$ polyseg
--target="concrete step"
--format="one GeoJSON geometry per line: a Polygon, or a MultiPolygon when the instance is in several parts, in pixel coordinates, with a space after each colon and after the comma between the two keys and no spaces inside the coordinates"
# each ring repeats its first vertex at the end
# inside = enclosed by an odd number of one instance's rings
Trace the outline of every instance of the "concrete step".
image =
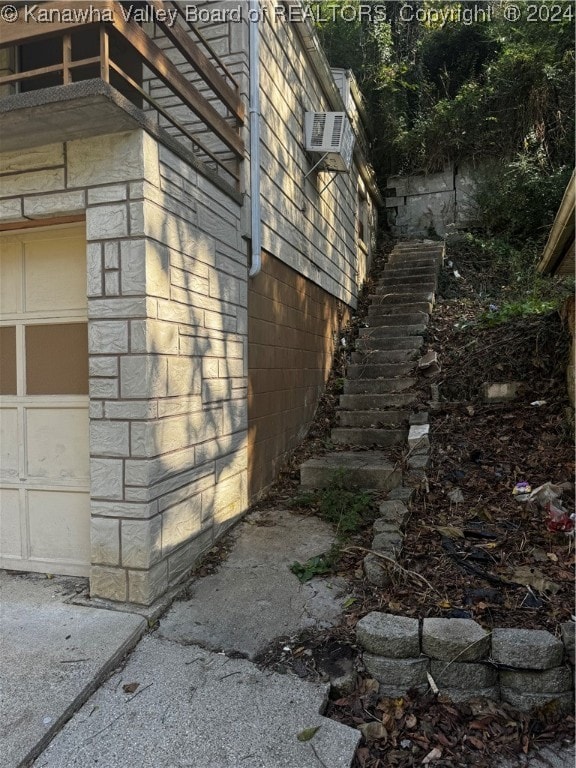
{"type": "Polygon", "coordinates": [[[444,251],[444,243],[439,241],[435,243],[417,243],[413,242],[407,243],[397,243],[392,252],[411,253],[416,251],[420,252],[437,254],[441,255],[444,251]]]}
{"type": "Polygon", "coordinates": [[[418,359],[420,352],[416,347],[411,349],[398,349],[386,350],[376,349],[353,352],[351,356],[351,362],[355,364],[365,365],[367,364],[376,365],[395,363],[400,363],[418,359]]]}
{"type": "Polygon", "coordinates": [[[418,324],[392,326],[380,326],[363,328],[359,329],[359,336],[362,338],[372,338],[374,339],[390,337],[400,337],[421,335],[426,332],[426,323],[420,323],[418,324]]]}
{"type": "MultiPolygon", "coordinates": [[[[432,290],[436,287],[437,281],[434,275],[386,275],[380,280],[376,282],[376,287],[385,289],[390,286],[418,286],[422,290],[432,290]]],[[[411,287],[407,289],[412,291],[411,287]]]]}
{"type": "Polygon", "coordinates": [[[371,394],[345,394],[340,396],[340,408],[345,408],[351,411],[356,410],[362,411],[375,409],[400,408],[416,403],[417,397],[416,393],[406,392],[401,393],[371,394]]]}
{"type": "Polygon", "coordinates": [[[356,340],[355,348],[361,353],[365,352],[379,351],[383,352],[395,350],[415,350],[419,352],[423,343],[422,336],[392,337],[388,336],[379,338],[369,337],[361,337],[356,340]]]}
{"type": "Polygon", "coordinates": [[[401,313],[379,314],[374,314],[367,318],[370,328],[384,326],[392,327],[393,326],[407,326],[417,324],[422,324],[426,325],[429,321],[429,317],[428,313],[419,312],[415,313],[401,313]]]}
{"type": "Polygon", "coordinates": [[[413,303],[382,305],[383,304],[370,305],[368,309],[368,317],[394,314],[423,312],[427,314],[431,314],[433,309],[432,303],[428,302],[411,302],[413,303]]]}
{"type": "Polygon", "coordinates": [[[402,474],[401,469],[385,459],[381,451],[364,451],[348,452],[346,451],[329,453],[324,456],[310,459],[302,464],[300,470],[301,484],[303,488],[322,488],[331,484],[342,475],[351,487],[388,491],[400,486],[402,481],[402,474]]]}
{"type": "Polygon", "coordinates": [[[376,293],[371,295],[383,296],[383,294],[394,293],[416,293],[420,294],[425,293],[435,293],[437,289],[436,283],[430,281],[414,283],[414,284],[398,281],[391,281],[376,287],[376,293]]]}
{"type": "Polygon", "coordinates": [[[434,303],[435,299],[435,295],[433,291],[401,291],[392,290],[388,291],[383,291],[379,293],[370,295],[371,301],[374,306],[410,303],[419,302],[423,302],[434,303]]]}
{"type": "Polygon", "coordinates": [[[408,361],[403,363],[385,363],[381,364],[361,363],[348,365],[347,370],[347,378],[352,379],[397,378],[409,374],[415,369],[415,362],[408,361]]]}
{"type": "Polygon", "coordinates": [[[394,379],[345,379],[344,384],[344,394],[377,394],[394,393],[402,392],[413,387],[416,383],[416,379],[405,377],[394,379]]]}
{"type": "Polygon", "coordinates": [[[391,410],[345,410],[337,412],[337,419],[339,427],[372,428],[380,428],[407,424],[410,415],[409,411],[389,409],[391,410]]]}
{"type": "Polygon", "coordinates": [[[407,266],[391,264],[386,266],[384,269],[383,276],[380,280],[390,277],[414,276],[435,277],[438,271],[436,266],[427,266],[423,267],[411,266],[407,266]]]}
{"type": "Polygon", "coordinates": [[[410,267],[426,268],[431,267],[438,268],[441,262],[440,258],[436,256],[417,255],[417,254],[409,256],[392,254],[388,262],[388,265],[397,267],[401,266],[405,268],[410,267]]]}
{"type": "Polygon", "coordinates": [[[395,446],[404,443],[407,438],[408,429],[378,428],[335,428],[331,430],[331,441],[345,445],[361,446],[366,447],[377,446],[382,448],[395,446]]]}

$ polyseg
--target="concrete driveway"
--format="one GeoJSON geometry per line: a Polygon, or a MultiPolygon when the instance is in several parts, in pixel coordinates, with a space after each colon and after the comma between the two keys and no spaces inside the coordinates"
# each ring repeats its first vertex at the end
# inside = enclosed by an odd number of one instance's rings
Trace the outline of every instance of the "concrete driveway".
{"type": "Polygon", "coordinates": [[[73,577],[56,577],[49,579],[44,575],[30,574],[21,575],[0,570],[0,763],[7,768],[24,765],[37,756],[70,717],[97,688],[142,636],[147,626],[146,620],[138,615],[73,605],[66,601],[87,587],[87,580],[73,577]]]}

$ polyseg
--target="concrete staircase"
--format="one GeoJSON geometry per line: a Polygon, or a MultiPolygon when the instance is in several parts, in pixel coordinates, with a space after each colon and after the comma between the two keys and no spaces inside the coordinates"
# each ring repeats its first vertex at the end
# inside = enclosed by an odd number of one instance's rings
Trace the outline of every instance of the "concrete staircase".
{"type": "Polygon", "coordinates": [[[344,471],[351,484],[364,488],[392,491],[402,485],[402,468],[388,456],[389,450],[408,445],[409,424],[422,422],[412,412],[417,400],[418,367],[423,343],[423,338],[434,303],[438,271],[442,261],[444,249],[442,244],[407,241],[395,246],[376,285],[376,292],[371,295],[367,318],[368,327],[361,328],[348,368],[338,412],[338,424],[331,432],[332,442],[343,448],[309,460],[300,466],[301,483],[304,488],[320,488],[330,484],[337,473],[344,471]]]}

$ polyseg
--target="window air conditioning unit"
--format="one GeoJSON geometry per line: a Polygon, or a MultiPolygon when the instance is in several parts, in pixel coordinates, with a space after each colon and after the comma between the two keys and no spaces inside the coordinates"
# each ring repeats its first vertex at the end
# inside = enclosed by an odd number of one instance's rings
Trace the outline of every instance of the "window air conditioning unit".
{"type": "Polygon", "coordinates": [[[305,147],[307,151],[325,155],[317,165],[323,170],[338,172],[348,172],[351,166],[355,137],[349,120],[345,112],[305,112],[305,147]]]}

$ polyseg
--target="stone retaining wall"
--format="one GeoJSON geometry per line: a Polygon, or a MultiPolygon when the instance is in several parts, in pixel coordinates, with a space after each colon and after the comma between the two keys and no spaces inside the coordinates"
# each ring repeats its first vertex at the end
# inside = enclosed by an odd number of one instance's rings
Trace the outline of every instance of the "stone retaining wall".
{"type": "Polygon", "coordinates": [[[404,695],[412,687],[423,693],[435,686],[457,703],[480,696],[504,701],[523,711],[554,702],[563,711],[570,712],[573,708],[574,625],[572,621],[561,625],[562,640],[544,630],[508,629],[494,629],[490,632],[471,619],[426,618],[421,620],[373,611],[360,620],[356,627],[357,641],[363,649],[363,659],[366,669],[380,684],[380,695],[395,697],[404,695]]]}

